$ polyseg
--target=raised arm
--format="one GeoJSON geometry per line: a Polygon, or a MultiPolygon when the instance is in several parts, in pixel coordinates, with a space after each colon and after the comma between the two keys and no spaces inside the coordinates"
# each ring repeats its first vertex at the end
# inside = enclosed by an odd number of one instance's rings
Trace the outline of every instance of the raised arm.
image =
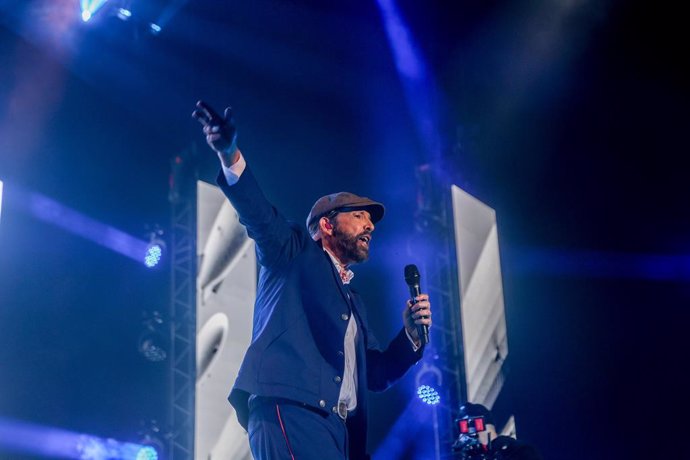
{"type": "Polygon", "coordinates": [[[205,102],[198,101],[192,116],[202,124],[207,143],[217,154],[223,168],[217,182],[238,213],[241,222],[246,228],[249,236],[256,242],[259,263],[264,266],[271,266],[289,261],[307,240],[305,231],[298,231],[297,227],[290,225],[282,215],[267,200],[246,163],[237,145],[237,132],[230,107],[226,108],[222,117],[205,102]]]}

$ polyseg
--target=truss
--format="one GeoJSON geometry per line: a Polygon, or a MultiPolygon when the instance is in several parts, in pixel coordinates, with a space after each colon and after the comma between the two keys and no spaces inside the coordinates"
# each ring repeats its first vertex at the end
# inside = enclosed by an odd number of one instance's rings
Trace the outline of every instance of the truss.
{"type": "Polygon", "coordinates": [[[193,155],[179,155],[174,158],[172,167],[170,184],[171,222],[171,280],[169,389],[170,393],[168,451],[167,460],[192,460],[194,456],[194,411],[196,376],[195,362],[196,322],[196,196],[195,190],[196,169],[185,163],[193,155]]]}
{"type": "Polygon", "coordinates": [[[452,211],[451,213],[450,186],[439,179],[433,167],[425,165],[417,169],[418,199],[418,206],[415,220],[417,224],[416,231],[423,241],[430,241],[432,250],[426,256],[422,265],[423,283],[425,289],[433,300],[434,312],[434,323],[429,350],[425,354],[429,364],[440,370],[442,382],[440,389],[441,403],[435,413],[434,427],[436,459],[451,458],[452,445],[457,435],[454,430],[454,419],[460,404],[466,400],[466,391],[462,332],[460,314],[452,211]]]}

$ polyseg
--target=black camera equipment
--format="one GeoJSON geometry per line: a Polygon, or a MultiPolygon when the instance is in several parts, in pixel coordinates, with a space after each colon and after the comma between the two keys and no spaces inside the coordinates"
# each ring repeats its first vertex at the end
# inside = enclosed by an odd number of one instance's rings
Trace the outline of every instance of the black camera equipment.
{"type": "Polygon", "coordinates": [[[486,431],[485,417],[481,416],[469,416],[467,415],[455,420],[459,435],[452,447],[453,451],[460,460],[488,460],[492,458],[490,446],[490,440],[488,445],[482,445],[479,439],[479,433],[486,431]]]}
{"type": "Polygon", "coordinates": [[[541,454],[534,447],[508,436],[498,436],[495,430],[495,424],[492,413],[484,405],[466,402],[460,406],[458,415],[455,420],[458,436],[452,446],[454,460],[542,460],[541,454]]]}

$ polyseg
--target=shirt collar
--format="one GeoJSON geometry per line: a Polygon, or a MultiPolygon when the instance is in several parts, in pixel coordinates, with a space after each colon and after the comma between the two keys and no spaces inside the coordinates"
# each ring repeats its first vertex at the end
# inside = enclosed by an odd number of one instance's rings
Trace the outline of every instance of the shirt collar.
{"type": "Polygon", "coordinates": [[[349,284],[354,276],[354,272],[344,265],[327,249],[323,248],[325,252],[329,255],[337,270],[344,285],[345,284],[349,284]]]}

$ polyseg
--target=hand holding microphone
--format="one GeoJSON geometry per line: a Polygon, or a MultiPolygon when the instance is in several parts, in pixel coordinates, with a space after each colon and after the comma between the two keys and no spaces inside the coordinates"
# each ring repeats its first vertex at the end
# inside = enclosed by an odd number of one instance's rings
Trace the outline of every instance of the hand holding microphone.
{"type": "Polygon", "coordinates": [[[424,345],[429,343],[429,328],[432,324],[431,317],[431,309],[428,294],[421,293],[419,272],[416,266],[411,264],[406,266],[404,271],[405,279],[410,291],[411,298],[408,302],[407,307],[403,313],[403,321],[408,332],[413,339],[418,340],[424,345]]]}

